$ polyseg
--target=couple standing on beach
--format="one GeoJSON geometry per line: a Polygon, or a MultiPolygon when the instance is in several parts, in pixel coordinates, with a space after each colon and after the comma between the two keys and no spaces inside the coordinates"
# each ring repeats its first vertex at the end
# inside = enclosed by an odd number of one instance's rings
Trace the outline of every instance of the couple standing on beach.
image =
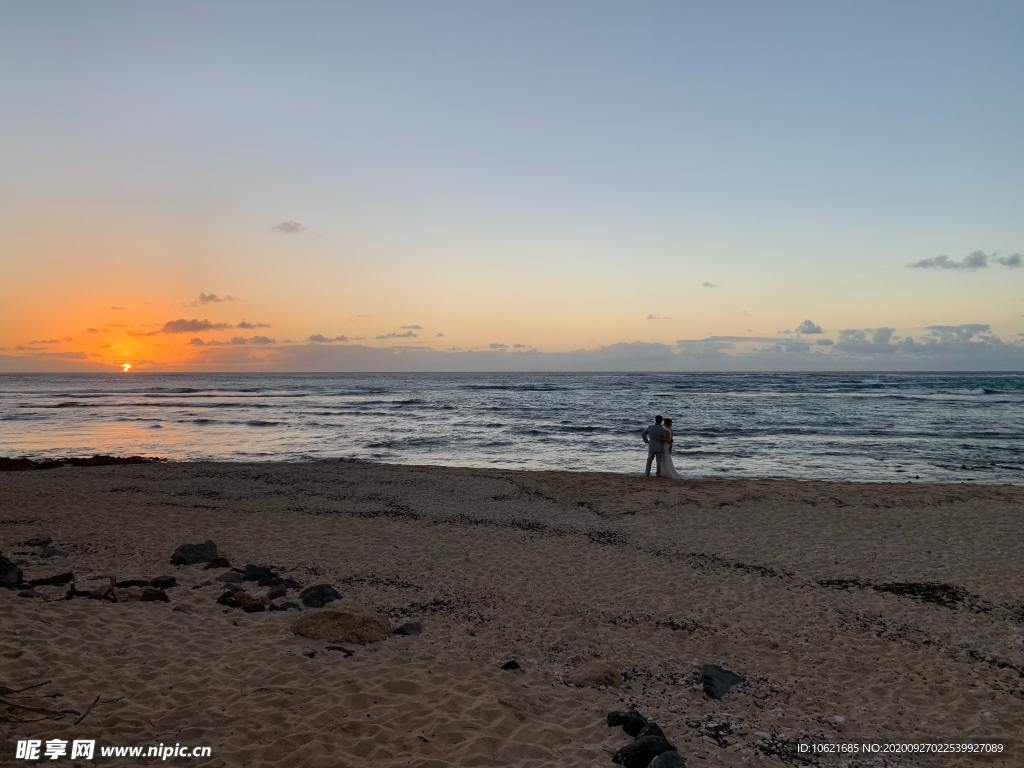
{"type": "Polygon", "coordinates": [[[643,431],[642,436],[644,443],[648,445],[648,456],[646,464],[646,476],[650,477],[652,462],[656,462],[656,476],[674,479],[683,479],[682,475],[675,469],[671,454],[671,448],[673,440],[672,427],[672,419],[665,419],[660,415],[656,415],[654,424],[648,427],[643,431]]]}

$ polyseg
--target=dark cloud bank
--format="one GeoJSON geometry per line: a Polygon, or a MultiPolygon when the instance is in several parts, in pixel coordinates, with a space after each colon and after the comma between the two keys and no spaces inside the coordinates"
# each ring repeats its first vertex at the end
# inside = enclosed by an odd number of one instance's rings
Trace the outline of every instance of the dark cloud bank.
{"type": "Polygon", "coordinates": [[[378,348],[360,344],[314,343],[259,349],[250,344],[201,349],[198,365],[231,369],[313,371],[643,371],[847,371],[1024,370],[1024,342],[1005,342],[993,334],[988,324],[971,323],[951,326],[933,325],[918,337],[900,336],[890,327],[840,330],[836,339],[713,336],[702,339],[681,340],[674,344],[627,342],[568,352],[547,352],[513,347],[496,342],[481,350],[439,350],[426,347],[378,348]]]}

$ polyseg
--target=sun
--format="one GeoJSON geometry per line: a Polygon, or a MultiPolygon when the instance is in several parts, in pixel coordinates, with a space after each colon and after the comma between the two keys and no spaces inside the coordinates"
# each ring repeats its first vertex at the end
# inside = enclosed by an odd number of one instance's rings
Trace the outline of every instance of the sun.
{"type": "Polygon", "coordinates": [[[128,373],[132,368],[133,367],[131,363],[121,363],[122,371],[124,373],[128,373]]]}

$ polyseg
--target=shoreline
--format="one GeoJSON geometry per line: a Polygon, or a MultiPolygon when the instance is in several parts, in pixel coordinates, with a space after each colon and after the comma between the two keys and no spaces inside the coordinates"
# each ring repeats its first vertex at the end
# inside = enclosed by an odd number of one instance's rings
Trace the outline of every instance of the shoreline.
{"type": "MultiPolygon", "coordinates": [[[[777,479],[646,480],[642,475],[449,467],[328,460],[312,462],[164,462],[0,473],[0,549],[32,579],[73,572],[75,590],[90,591],[106,581],[176,577],[163,601],[64,599],[68,585],[34,587],[35,599],[0,588],[5,685],[15,688],[52,680],[45,689],[79,712],[100,696],[84,724],[110,744],[179,743],[212,746],[210,765],[536,766],[608,764],[625,737],[604,724],[604,713],[633,705],[657,721],[693,767],[783,763],[780,755],[810,740],[961,741],[1003,739],[1007,752],[982,764],[1017,765],[1024,753],[1024,577],[1024,487],[962,483],[872,483],[777,479]],[[219,603],[227,568],[169,564],[177,546],[210,539],[234,567],[260,563],[303,585],[330,583],[343,597],[325,608],[251,613],[219,603]],[[424,633],[363,645],[342,643],[351,657],[291,631],[296,616],[341,609],[373,614],[391,626],[421,622],[424,633]],[[703,693],[699,673],[708,663],[726,667],[745,680],[719,701],[703,693]]],[[[63,738],[83,731],[64,721],[2,726],[8,750],[14,738],[63,738]]],[[[957,754],[940,765],[973,765],[972,757],[957,754]]],[[[270,589],[247,581],[243,590],[259,598],[270,589]]],[[[855,764],[819,755],[820,766],[855,764]]]]}
{"type": "MultiPolygon", "coordinates": [[[[312,459],[279,459],[260,461],[245,459],[177,459],[148,455],[112,456],[98,454],[91,456],[0,456],[0,472],[49,470],[65,466],[88,467],[152,464],[176,465],[219,464],[230,466],[267,466],[279,465],[292,466],[350,464],[370,466],[403,467],[413,469],[508,473],[588,475],[611,478],[644,478],[643,470],[616,472],[595,470],[541,469],[488,466],[404,463],[344,457],[335,457],[312,459]],[[19,462],[29,462],[38,466],[10,466],[19,462]]],[[[908,479],[904,481],[884,480],[877,481],[787,477],[773,475],[753,476],[705,475],[674,480],[664,479],[665,483],[768,482],[866,486],[891,486],[902,487],[913,485],[917,487],[976,486],[987,488],[1024,488],[1024,479],[1019,483],[978,480],[945,481],[908,479]]]]}

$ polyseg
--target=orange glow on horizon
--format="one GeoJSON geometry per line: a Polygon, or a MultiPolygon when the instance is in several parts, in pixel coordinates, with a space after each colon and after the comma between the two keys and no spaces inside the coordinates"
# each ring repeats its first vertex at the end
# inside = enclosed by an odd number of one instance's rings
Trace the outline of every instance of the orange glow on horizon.
{"type": "Polygon", "coordinates": [[[133,367],[131,363],[121,363],[122,371],[124,373],[128,373],[132,368],[133,367]]]}

